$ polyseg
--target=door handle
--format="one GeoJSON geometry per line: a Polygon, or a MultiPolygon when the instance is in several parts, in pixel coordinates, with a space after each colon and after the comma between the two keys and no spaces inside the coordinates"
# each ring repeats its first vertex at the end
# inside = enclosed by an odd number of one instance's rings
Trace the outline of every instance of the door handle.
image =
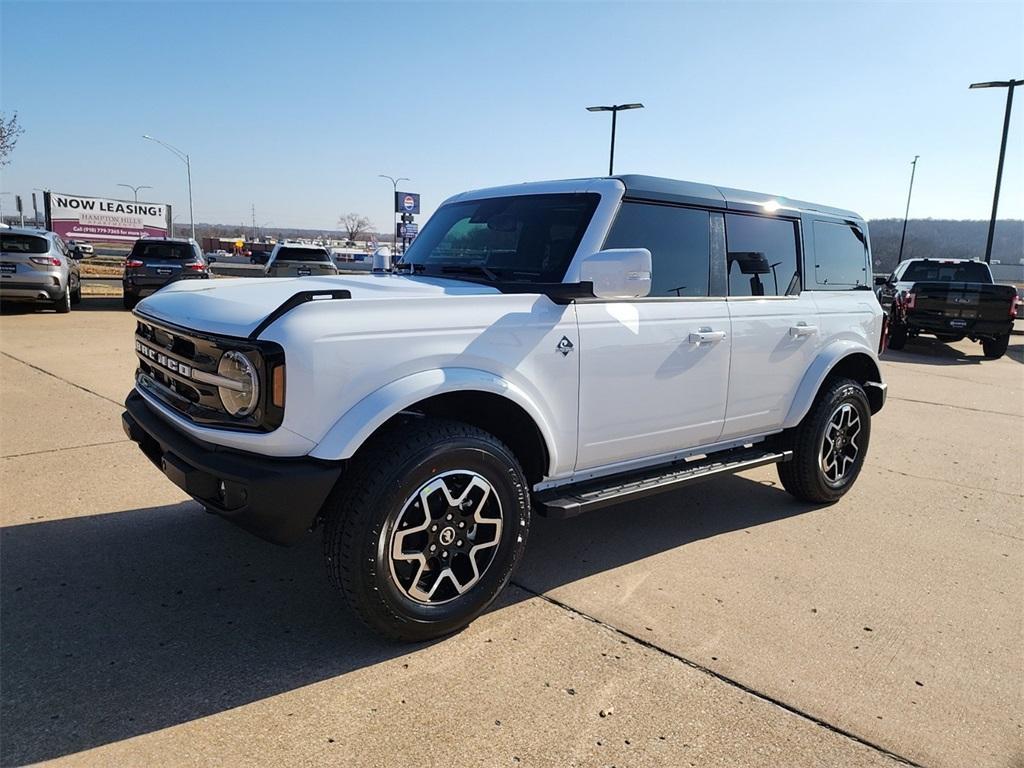
{"type": "Polygon", "coordinates": [[[726,339],[726,333],[723,331],[714,331],[709,328],[702,328],[695,332],[691,332],[688,337],[688,343],[695,344],[710,343],[720,341],[726,339]]]}
{"type": "Polygon", "coordinates": [[[803,322],[799,322],[790,328],[790,335],[794,338],[800,338],[815,335],[818,331],[817,326],[810,326],[803,322]]]}

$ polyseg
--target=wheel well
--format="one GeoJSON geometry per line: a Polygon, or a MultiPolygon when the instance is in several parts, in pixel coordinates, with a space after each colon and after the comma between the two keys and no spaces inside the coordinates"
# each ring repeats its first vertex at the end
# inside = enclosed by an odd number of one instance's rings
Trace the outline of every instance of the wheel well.
{"type": "Polygon", "coordinates": [[[486,392],[472,391],[461,391],[436,395],[411,405],[393,419],[402,418],[410,413],[449,419],[474,425],[490,433],[507,445],[517,457],[530,484],[538,482],[547,474],[549,465],[549,453],[544,437],[532,418],[521,406],[502,396],[486,392]]]}
{"type": "Polygon", "coordinates": [[[862,353],[854,353],[843,358],[831,369],[826,377],[825,382],[838,378],[847,378],[855,380],[864,387],[873,414],[881,409],[883,401],[882,392],[876,387],[864,386],[869,382],[881,382],[881,375],[876,363],[869,355],[862,353]]]}

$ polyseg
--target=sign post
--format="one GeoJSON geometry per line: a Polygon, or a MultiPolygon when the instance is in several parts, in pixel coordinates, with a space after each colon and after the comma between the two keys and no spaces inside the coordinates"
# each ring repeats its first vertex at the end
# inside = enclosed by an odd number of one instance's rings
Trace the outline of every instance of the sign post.
{"type": "Polygon", "coordinates": [[[418,225],[414,224],[414,215],[420,214],[420,194],[395,191],[395,212],[401,214],[401,223],[396,225],[396,251],[398,240],[402,240],[402,253],[418,232],[418,225]]]}

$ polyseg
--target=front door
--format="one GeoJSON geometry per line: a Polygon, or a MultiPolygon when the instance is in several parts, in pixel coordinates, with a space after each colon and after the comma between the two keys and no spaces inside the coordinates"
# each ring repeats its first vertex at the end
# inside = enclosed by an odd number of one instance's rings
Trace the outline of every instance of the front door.
{"type": "Polygon", "coordinates": [[[725,413],[732,339],[726,297],[709,297],[711,227],[712,215],[708,211],[636,201],[624,201],[603,247],[608,248],[645,247],[652,252],[652,289],[648,298],[617,302],[582,302],[578,305],[580,372],[579,429],[577,471],[612,467],[713,443],[721,434],[725,413]]]}

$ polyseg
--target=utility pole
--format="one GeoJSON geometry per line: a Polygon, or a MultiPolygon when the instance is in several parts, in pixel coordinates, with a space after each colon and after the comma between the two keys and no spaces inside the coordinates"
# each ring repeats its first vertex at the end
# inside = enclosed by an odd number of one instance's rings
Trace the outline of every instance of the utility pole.
{"type": "Polygon", "coordinates": [[[256,240],[256,220],[254,202],[251,205],[252,229],[252,238],[255,243],[256,240]]]}
{"type": "Polygon", "coordinates": [[[902,231],[898,258],[897,263],[902,262],[902,257],[909,213],[909,209],[917,163],[919,156],[915,155],[912,165],[912,171],[909,188],[904,222],[902,231]]]}
{"type": "Polygon", "coordinates": [[[393,211],[393,228],[394,256],[398,256],[398,226],[397,213],[395,202],[397,195],[397,186],[399,182],[411,180],[406,177],[395,178],[384,174],[378,174],[379,177],[387,179],[391,181],[393,185],[392,207],[393,211]]]}
{"type": "Polygon", "coordinates": [[[985,254],[985,263],[990,263],[1001,183],[1014,91],[1015,87],[1024,84],[1024,79],[1012,80],[1005,81],[995,81],[971,84],[969,89],[974,89],[998,87],[1003,87],[1007,89],[1007,96],[995,185],[991,218],[988,233],[985,254]]]}

